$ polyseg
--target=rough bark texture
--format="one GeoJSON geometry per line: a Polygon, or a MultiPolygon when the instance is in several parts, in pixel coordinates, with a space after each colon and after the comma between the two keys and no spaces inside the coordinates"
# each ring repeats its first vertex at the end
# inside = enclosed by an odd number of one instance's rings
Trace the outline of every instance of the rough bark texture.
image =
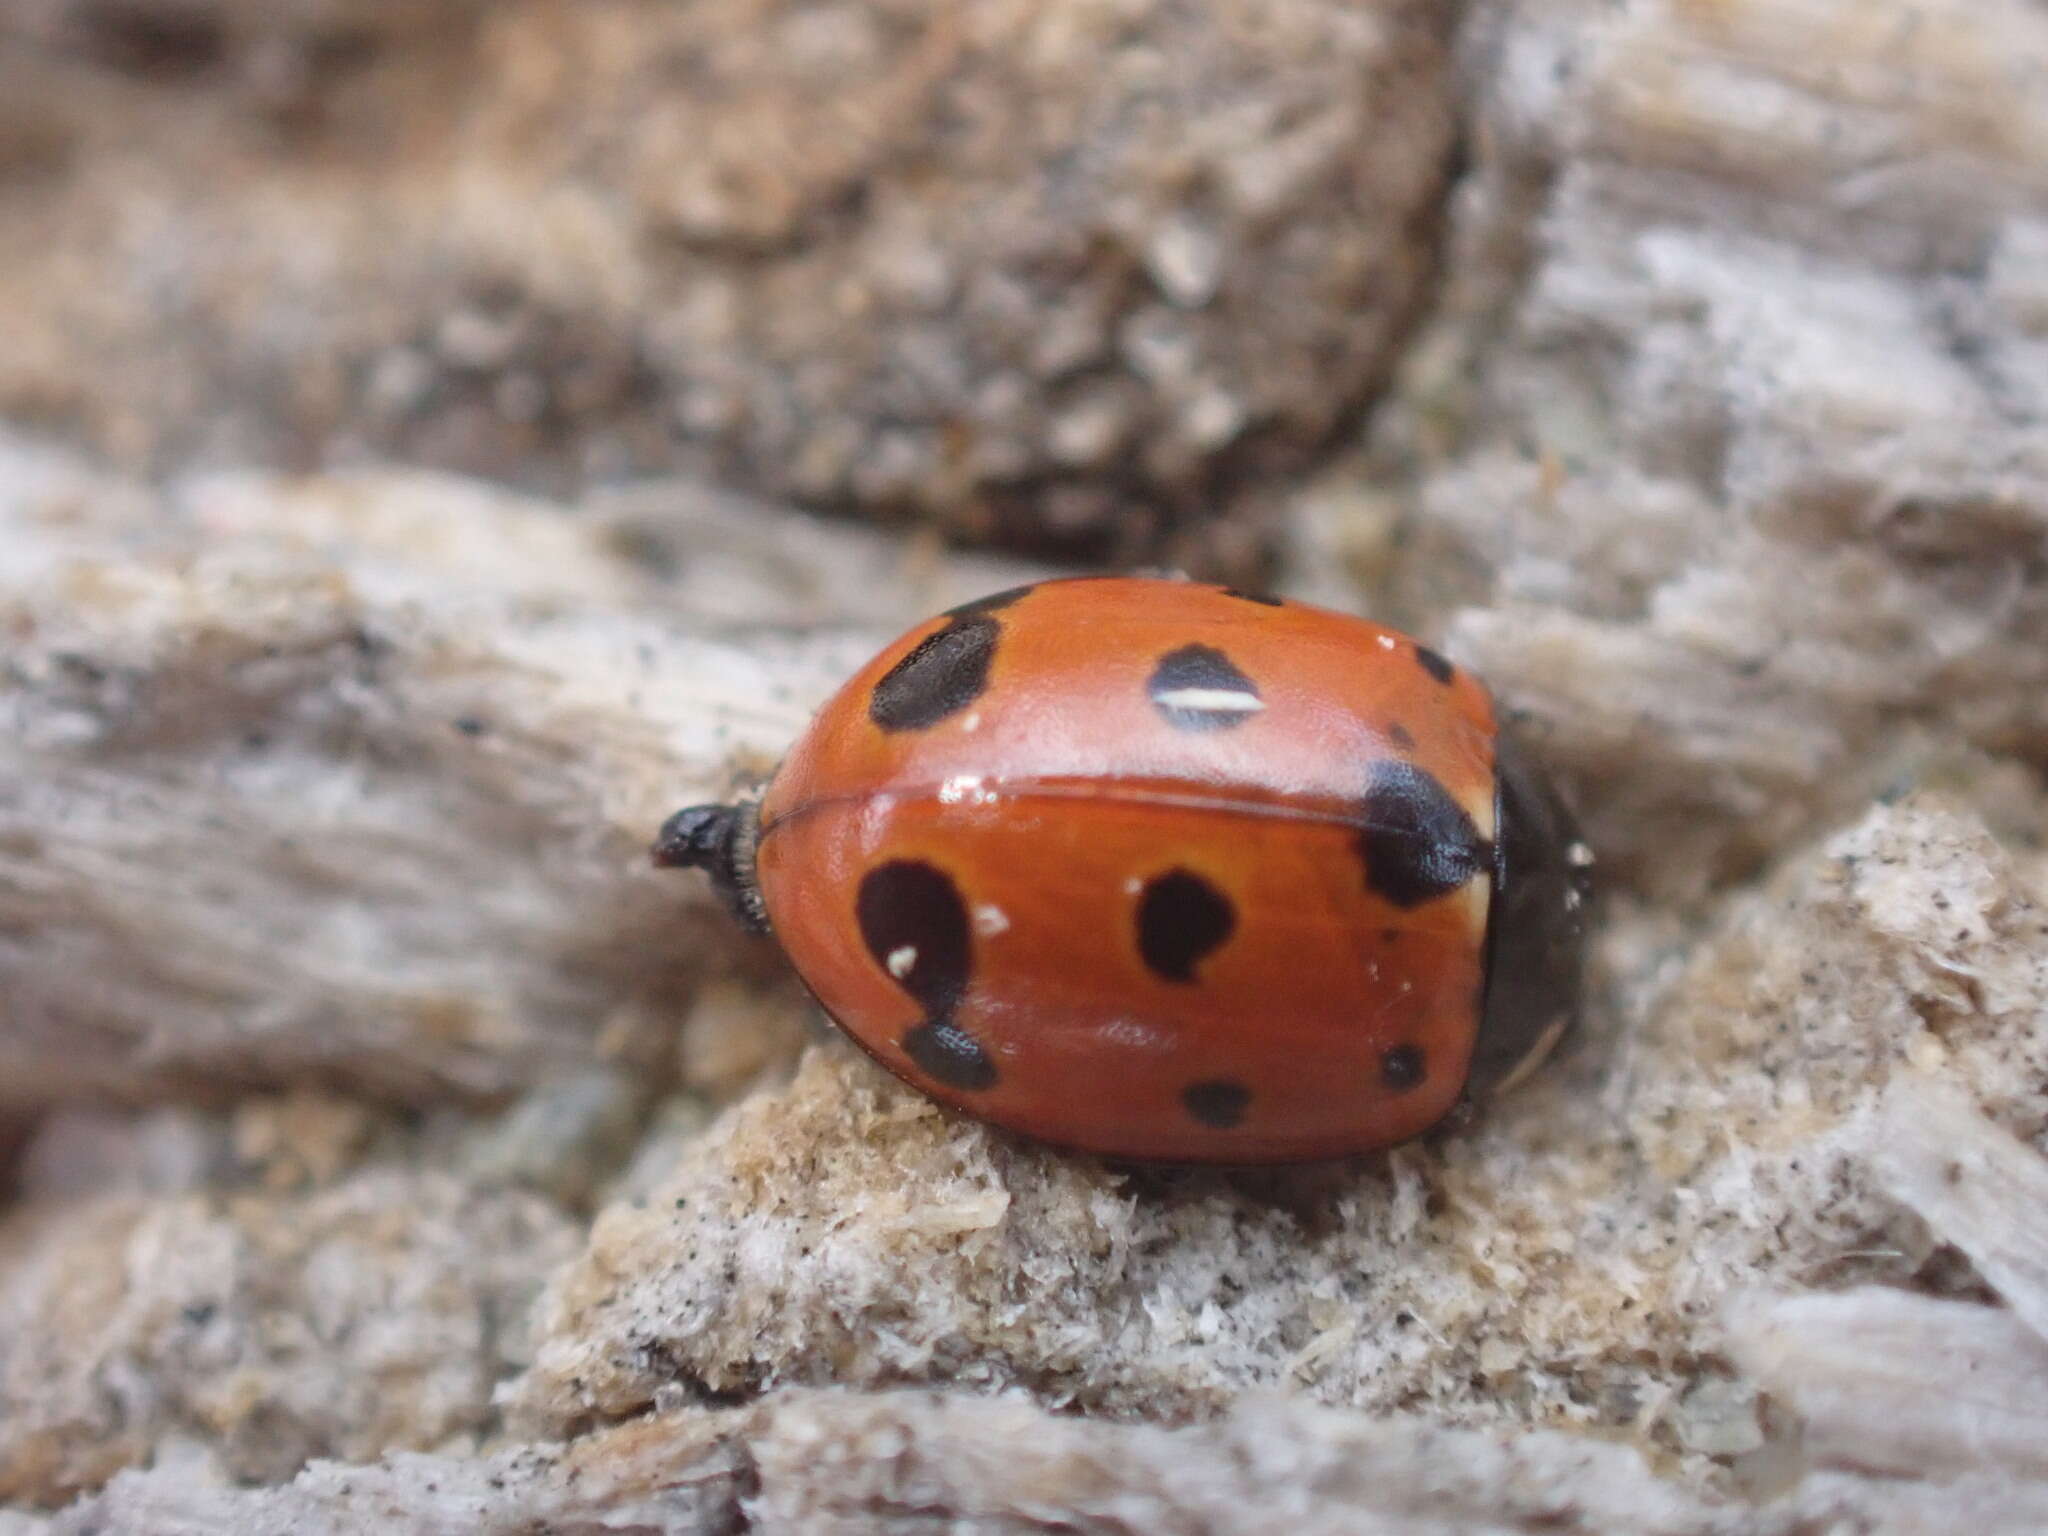
{"type": "MultiPolygon", "coordinates": [[[[313,1076],[411,1100],[496,1095],[542,1083],[591,1059],[594,1036],[608,1029],[613,1057],[638,1050],[637,1017],[688,990],[675,955],[724,925],[645,862],[653,831],[668,812],[766,772],[819,697],[895,626],[1017,574],[981,561],[930,570],[847,529],[783,528],[810,547],[799,566],[746,515],[701,492],[676,492],[706,556],[693,579],[755,617],[725,623],[611,551],[605,531],[477,488],[428,478],[200,478],[148,494],[25,450],[7,455],[0,628],[17,638],[0,677],[0,958],[8,973],[8,1025],[0,1034],[0,1105],[95,1093],[138,1098],[313,1076]],[[771,628],[785,615],[815,621],[798,640],[771,628]]],[[[638,545],[647,493],[599,522],[638,545]]]]}
{"type": "MultiPolygon", "coordinates": [[[[1250,1388],[1283,1387],[1331,1402],[1386,1409],[1427,1405],[1445,1421],[1620,1427],[1681,1455],[1726,1447],[1697,1421],[1717,1405],[1715,1318],[1727,1297],[1758,1283],[1886,1281],[1968,1293],[1980,1281],[1944,1258],[1863,1165],[1861,1128],[1888,1083],[1920,1070],[1959,1084],[2033,1137],[2042,1136],[2048,1057],[2048,910],[2005,855],[1965,817],[1905,807],[1882,810],[1804,857],[1775,888],[1746,899],[1657,994],[1629,998],[1633,1029],[1597,1040],[1473,1128],[1354,1168],[1264,1175],[1136,1176],[1018,1144],[923,1104],[843,1047],[820,1048],[785,1092],[746,1103],[694,1145],[663,1183],[601,1214],[585,1255],[558,1278],[542,1311],[536,1368],[513,1390],[518,1423],[548,1433],[641,1410],[671,1385],[726,1392],[795,1383],[981,1382],[1124,1417],[1212,1413],[1250,1388]]],[[[1640,928],[1618,921],[1615,942],[1643,942],[1640,928]]]]}
{"type": "Polygon", "coordinates": [[[1211,550],[1201,528],[1229,488],[1298,465],[1381,378],[1422,291],[1453,145],[1448,0],[1232,0],[1226,4],[783,0],[661,7],[637,0],[257,5],[220,0],[32,0],[1,70],[19,147],[0,173],[0,315],[14,340],[0,364],[0,412],[34,414],[142,463],[205,455],[323,461],[369,449],[524,480],[685,467],[809,503],[914,513],[959,533],[1132,556],[1159,552],[1178,528],[1184,557],[1243,561],[1256,541],[1225,527],[1211,550]]]}
{"type": "Polygon", "coordinates": [[[1454,200],[1443,296],[1364,452],[1336,467],[1308,499],[1317,588],[1441,630],[1445,645],[1536,715],[1553,758],[1580,771],[1596,843],[1623,847],[1629,877],[1681,897],[1755,866],[1816,820],[1841,818],[1957,743],[2048,756],[2048,260],[2048,15],[2021,0],[1743,0],[1722,5],[1638,0],[1619,6],[1482,6],[1467,29],[1475,159],[1454,200]]]}
{"type": "Polygon", "coordinates": [[[709,5],[33,0],[0,46],[0,1022],[0,1534],[433,1531],[1760,1533],[2040,1532],[2048,1510],[2048,176],[2048,14],[2020,0],[1670,0],[1470,6],[1455,35],[1433,5],[709,5]],[[1231,562],[1280,531],[1289,590],[1412,625],[1490,679],[1579,799],[1607,886],[1587,1021],[1560,1061],[1476,1121],[1352,1165],[1255,1175],[1147,1173],[1049,1153],[939,1112],[821,1033],[768,945],[740,937],[699,882],[645,867],[662,816],[757,780],[844,672],[912,618],[1041,572],[791,510],[791,498],[1051,544],[1138,547],[1206,521],[1197,556],[1231,562]]]}

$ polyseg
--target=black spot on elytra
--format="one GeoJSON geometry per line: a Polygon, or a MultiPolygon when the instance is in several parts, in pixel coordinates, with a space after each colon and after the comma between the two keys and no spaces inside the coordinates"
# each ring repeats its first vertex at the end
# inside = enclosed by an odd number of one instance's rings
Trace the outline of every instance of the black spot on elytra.
{"type": "Polygon", "coordinates": [[[1415,652],[1417,663],[1439,683],[1448,685],[1455,677],[1455,667],[1450,661],[1439,653],[1425,646],[1417,645],[1415,652]]]}
{"type": "Polygon", "coordinates": [[[1241,1122],[1251,1099],[1250,1090],[1242,1083],[1226,1079],[1193,1082],[1182,1091],[1182,1101],[1189,1114],[1204,1125],[1219,1129],[1233,1128],[1241,1122]]]}
{"type": "Polygon", "coordinates": [[[1225,587],[1221,589],[1222,595],[1269,607],[1284,607],[1284,599],[1264,593],[1253,592],[1233,587],[1225,587]]]}
{"type": "Polygon", "coordinates": [[[1417,745],[1411,732],[1397,721],[1388,725],[1385,733],[1389,741],[1402,750],[1411,750],[1417,745]]]}
{"type": "Polygon", "coordinates": [[[878,866],[862,878],[857,895],[856,916],[863,940],[874,961],[935,1018],[952,1012],[965,990],[971,968],[971,931],[965,903],[950,876],[929,863],[898,859],[878,866]]]}
{"type": "Polygon", "coordinates": [[[933,865],[915,860],[896,860],[878,866],[863,877],[856,897],[856,917],[863,941],[875,962],[925,1009],[927,1017],[903,1035],[901,1045],[914,1064],[938,1082],[964,1090],[987,1089],[999,1076],[984,1048],[951,1018],[965,991],[972,968],[972,939],[966,907],[951,877],[933,865]]]}
{"type": "Polygon", "coordinates": [[[1000,631],[998,622],[981,612],[954,618],[946,626],[923,639],[876,683],[869,701],[869,718],[884,731],[923,730],[969,706],[985,691],[1000,631]]]}
{"type": "Polygon", "coordinates": [[[997,592],[962,604],[945,611],[948,618],[965,618],[988,613],[1008,607],[1036,590],[1038,584],[1032,583],[997,592]]]}
{"type": "Polygon", "coordinates": [[[1237,920],[1232,902],[1210,882],[1186,870],[1175,869],[1146,883],[1140,896],[1136,919],[1138,949],[1146,967],[1163,979],[1184,984],[1195,982],[1195,966],[1222,945],[1233,932],[1237,920]]]}
{"type": "Polygon", "coordinates": [[[994,1085],[998,1077],[996,1068],[984,1049],[971,1035],[949,1020],[939,1019],[925,1022],[907,1031],[901,1042],[904,1051],[920,1069],[935,1080],[954,1088],[972,1091],[984,1090],[994,1085]]]}
{"type": "Polygon", "coordinates": [[[1384,1086],[1391,1092],[1400,1093],[1408,1091],[1421,1084],[1426,1074],[1425,1056],[1420,1048],[1409,1043],[1388,1048],[1381,1057],[1381,1076],[1384,1086]]]}
{"type": "Polygon", "coordinates": [[[1363,822],[1355,843],[1365,866],[1365,886],[1399,908],[1410,908],[1461,888],[1490,862],[1490,849],[1465,811],[1433,775],[1411,763],[1390,758],[1376,763],[1360,808],[1363,822]]]}
{"type": "Polygon", "coordinates": [[[1182,690],[1197,689],[1241,693],[1259,699],[1259,688],[1217,648],[1191,643],[1161,657],[1148,683],[1148,695],[1164,718],[1177,729],[1192,731],[1223,729],[1241,725],[1253,711],[1194,707],[1170,701],[1172,695],[1182,690]]]}

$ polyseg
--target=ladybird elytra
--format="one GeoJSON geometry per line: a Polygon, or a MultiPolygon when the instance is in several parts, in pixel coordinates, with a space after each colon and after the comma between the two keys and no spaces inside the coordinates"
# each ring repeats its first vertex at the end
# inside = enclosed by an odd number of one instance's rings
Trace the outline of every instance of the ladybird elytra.
{"type": "Polygon", "coordinates": [[[1246,1164],[1322,1159],[1390,1145],[1426,1131],[1466,1096],[1511,1082],[1553,1042],[1575,1013],[1591,863],[1565,809],[1503,725],[1478,679],[1409,637],[1357,617],[1232,589],[1164,578],[1091,576],[1020,587],[941,614],[887,646],[823,707],[754,805],[692,807],[671,818],[654,850],[660,864],[705,867],[741,917],[769,927],[826,1013],[876,1061],[941,1102],[1039,1140],[1138,1161],[1246,1164]]]}

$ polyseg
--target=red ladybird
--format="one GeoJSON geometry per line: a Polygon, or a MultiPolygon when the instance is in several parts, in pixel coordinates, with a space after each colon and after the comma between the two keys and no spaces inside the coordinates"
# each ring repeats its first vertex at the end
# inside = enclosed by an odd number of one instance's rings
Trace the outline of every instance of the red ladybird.
{"type": "Polygon", "coordinates": [[[1505,736],[1483,685],[1413,639],[1361,619],[1226,588],[1163,579],[1075,578],[997,594],[927,621],[881,652],[823,708],[758,803],[682,810],[662,829],[657,862],[705,867],[744,918],[772,929],[805,982],[844,1031],[883,1066],[941,1102],[1047,1141],[1137,1160],[1247,1164],[1325,1158],[1393,1144],[1427,1130],[1468,1093],[1502,1085],[1539,1057],[1573,1015],[1590,859],[1557,800],[1505,736]]]}

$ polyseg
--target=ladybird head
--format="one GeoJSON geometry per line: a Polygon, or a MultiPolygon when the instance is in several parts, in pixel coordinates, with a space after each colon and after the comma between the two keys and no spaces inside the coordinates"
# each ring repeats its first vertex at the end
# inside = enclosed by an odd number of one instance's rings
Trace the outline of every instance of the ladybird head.
{"type": "Polygon", "coordinates": [[[751,931],[766,932],[768,925],[754,870],[754,850],[758,837],[757,807],[751,801],[733,805],[699,805],[675,812],[661,827],[650,853],[655,866],[666,868],[702,868],[709,873],[714,888],[741,923],[751,931]]]}
{"type": "Polygon", "coordinates": [[[1496,742],[1497,826],[1486,948],[1486,983],[1469,1084],[1476,1093],[1510,1087],[1539,1062],[1569,1026],[1577,1012],[1590,898],[1592,858],[1569,813],[1512,736],[1504,729],[1496,742]]]}

